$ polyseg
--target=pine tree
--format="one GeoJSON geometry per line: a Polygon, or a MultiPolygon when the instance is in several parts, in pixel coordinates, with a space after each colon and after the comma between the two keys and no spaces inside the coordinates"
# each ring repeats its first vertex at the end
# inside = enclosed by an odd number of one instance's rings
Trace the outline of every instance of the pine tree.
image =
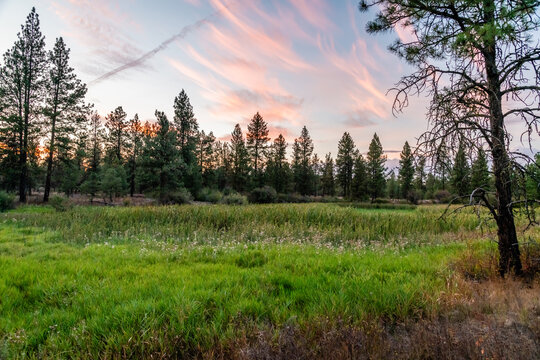
{"type": "Polygon", "coordinates": [[[281,133],[276,139],[275,137],[272,147],[267,169],[268,177],[276,192],[283,193],[287,191],[290,179],[290,170],[286,158],[287,142],[281,133]]]}
{"type": "Polygon", "coordinates": [[[394,170],[390,171],[390,175],[388,180],[387,183],[387,194],[390,199],[395,199],[400,196],[399,185],[395,175],[395,174],[394,170]]]}
{"type": "Polygon", "coordinates": [[[263,169],[267,151],[267,144],[270,139],[268,136],[269,132],[267,124],[259,113],[258,111],[253,117],[248,127],[248,131],[246,135],[247,141],[247,148],[251,158],[251,163],[254,173],[252,177],[257,187],[263,187],[263,169]]]}
{"type": "Polygon", "coordinates": [[[232,173],[231,158],[231,153],[229,144],[226,142],[217,141],[214,145],[215,162],[216,172],[216,184],[219,189],[223,189],[226,187],[231,186],[232,173]]]}
{"type": "Polygon", "coordinates": [[[102,142],[105,137],[101,123],[101,119],[98,112],[93,112],[90,117],[89,142],[90,159],[88,165],[88,172],[96,174],[99,172],[101,163],[102,148],[101,146],[102,142]]]}
{"type": "Polygon", "coordinates": [[[123,167],[117,164],[113,163],[105,166],[102,171],[102,175],[100,183],[101,191],[103,195],[108,197],[110,202],[112,202],[114,197],[116,197],[124,195],[128,185],[126,181],[127,176],[123,167]]]}
{"type": "Polygon", "coordinates": [[[130,197],[133,197],[136,190],[136,181],[137,167],[142,152],[143,144],[143,127],[139,119],[138,114],[135,114],[133,119],[129,121],[127,130],[128,136],[127,144],[128,152],[128,159],[127,163],[128,167],[129,189],[130,197]]]}
{"type": "Polygon", "coordinates": [[[322,166],[322,162],[319,158],[317,154],[315,153],[312,158],[312,162],[311,166],[312,172],[312,177],[313,195],[318,196],[320,195],[321,187],[322,166]]]}
{"type": "Polygon", "coordinates": [[[179,190],[182,186],[182,175],[184,164],[180,151],[178,150],[176,134],[172,128],[169,121],[164,113],[156,110],[155,115],[157,119],[157,125],[154,132],[145,137],[145,141],[141,158],[140,173],[140,184],[143,189],[154,191],[161,203],[166,203],[174,192],[179,190]]]}
{"type": "Polygon", "coordinates": [[[355,199],[363,200],[367,199],[369,195],[368,188],[368,180],[367,165],[365,160],[361,154],[357,154],[356,159],[355,157],[354,173],[352,185],[352,197],[355,199]]]}
{"type": "Polygon", "coordinates": [[[415,188],[418,192],[418,198],[422,200],[424,196],[426,191],[426,174],[425,169],[426,161],[425,157],[421,156],[420,156],[417,161],[416,167],[415,170],[415,177],[414,182],[415,188]]]}
{"type": "Polygon", "coordinates": [[[385,169],[384,165],[386,161],[381,143],[377,134],[375,133],[373,138],[369,146],[369,150],[367,154],[368,191],[372,203],[376,198],[384,195],[385,185],[385,176],[384,178],[385,169]]]}
{"type": "Polygon", "coordinates": [[[414,173],[414,168],[413,164],[414,162],[414,158],[409,145],[407,141],[406,141],[402,150],[399,163],[400,165],[398,179],[399,177],[400,192],[401,198],[407,198],[408,194],[412,189],[414,173]]]}
{"type": "Polygon", "coordinates": [[[349,133],[345,132],[340,140],[338,144],[338,154],[336,159],[337,175],[337,179],[342,189],[344,198],[351,198],[351,190],[353,175],[354,160],[356,156],[355,151],[355,145],[353,140],[349,133]]]}
{"type": "Polygon", "coordinates": [[[46,115],[49,134],[48,147],[47,167],[43,201],[47,202],[49,198],[54,157],[57,151],[57,145],[58,139],[64,140],[65,143],[69,142],[70,135],[74,133],[77,120],[84,119],[80,115],[84,110],[83,103],[86,92],[86,86],[75,76],[74,69],[69,66],[69,51],[61,37],[56,40],[54,48],[48,55],[50,65],[48,81],[46,87],[47,93],[44,114],[46,115]]]}
{"type": "Polygon", "coordinates": [[[107,159],[109,164],[115,163],[116,164],[123,164],[124,155],[127,145],[129,123],[126,120],[127,115],[121,106],[119,106],[107,116],[105,125],[108,131],[107,138],[107,159]]]}
{"type": "Polygon", "coordinates": [[[313,190],[313,174],[311,166],[311,159],[314,147],[313,142],[305,125],[302,129],[300,137],[295,139],[293,149],[293,171],[295,183],[295,190],[303,195],[311,194],[313,190]]]}
{"type": "Polygon", "coordinates": [[[456,155],[452,172],[451,182],[455,194],[459,196],[464,196],[469,194],[470,186],[470,170],[465,151],[465,146],[463,140],[459,145],[456,155]]]}
{"type": "Polygon", "coordinates": [[[11,132],[16,134],[16,144],[13,150],[18,157],[17,174],[19,181],[19,198],[20,202],[26,202],[29,179],[28,174],[28,161],[29,147],[40,130],[36,115],[41,111],[42,103],[42,94],[44,89],[47,61],[44,38],[41,32],[39,17],[33,7],[25,23],[22,27],[14,46],[4,54],[4,64],[0,72],[0,91],[5,115],[2,121],[2,132],[5,133],[6,128],[12,128],[11,132]]]}
{"type": "Polygon", "coordinates": [[[535,153],[535,161],[531,163],[526,167],[525,182],[526,194],[528,199],[533,200],[540,201],[540,152],[535,153]]]}
{"type": "Polygon", "coordinates": [[[472,165],[471,174],[471,186],[472,190],[478,189],[482,189],[486,191],[490,191],[490,177],[488,165],[485,152],[482,148],[479,147],[477,157],[472,165]]]}
{"type": "Polygon", "coordinates": [[[199,134],[196,149],[198,161],[198,165],[200,169],[203,178],[203,182],[204,186],[211,187],[215,186],[215,160],[214,149],[215,137],[211,131],[208,135],[202,130],[199,134]]]}
{"type": "Polygon", "coordinates": [[[323,195],[328,196],[335,196],[335,187],[334,166],[334,162],[331,156],[331,153],[328,153],[325,158],[322,177],[321,176],[322,189],[323,195]]]}
{"type": "Polygon", "coordinates": [[[231,146],[231,161],[232,181],[231,181],[233,188],[237,191],[244,191],[246,188],[246,183],[248,179],[249,165],[249,156],[245,144],[241,129],[239,124],[236,124],[232,133],[231,146]]]}
{"type": "Polygon", "coordinates": [[[183,88],[178,96],[174,100],[174,126],[178,135],[178,144],[186,170],[183,176],[184,186],[188,188],[192,193],[198,193],[202,185],[202,179],[201,170],[197,163],[196,147],[198,134],[198,124],[194,114],[192,105],[188,96],[183,88]]]}

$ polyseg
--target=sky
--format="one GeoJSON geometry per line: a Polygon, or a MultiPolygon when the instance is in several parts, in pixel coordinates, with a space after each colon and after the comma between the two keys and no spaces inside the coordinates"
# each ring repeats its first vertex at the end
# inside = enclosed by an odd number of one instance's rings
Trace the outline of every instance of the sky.
{"type": "MultiPolygon", "coordinates": [[[[386,92],[402,77],[413,70],[386,49],[397,38],[407,39],[413,35],[402,29],[382,35],[368,35],[365,30],[365,22],[373,18],[373,13],[360,13],[357,8],[358,0],[71,0],[0,0],[0,52],[5,52],[13,43],[20,28],[32,6],[36,6],[48,49],[52,48],[56,37],[62,36],[71,50],[71,63],[80,79],[88,84],[87,101],[94,104],[97,111],[104,116],[121,105],[131,119],[136,112],[141,120],[154,121],[154,110],[164,111],[172,121],[174,97],[184,88],[189,96],[201,129],[212,132],[220,139],[228,140],[236,122],[245,130],[252,116],[258,111],[268,123],[272,139],[282,132],[290,144],[299,136],[302,126],[306,125],[314,141],[316,153],[322,158],[330,151],[335,158],[338,142],[345,131],[350,132],[359,150],[365,153],[374,134],[378,134],[391,163],[395,164],[405,141],[415,145],[418,136],[427,129],[426,113],[427,99],[422,97],[412,99],[411,106],[395,117],[392,112],[392,95],[386,92]]],[[[524,146],[514,142],[513,147],[524,146]]]]}

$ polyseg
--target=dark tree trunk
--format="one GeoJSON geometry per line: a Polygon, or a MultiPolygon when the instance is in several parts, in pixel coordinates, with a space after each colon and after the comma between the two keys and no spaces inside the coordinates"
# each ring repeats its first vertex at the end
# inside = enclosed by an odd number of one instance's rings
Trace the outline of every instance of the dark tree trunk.
{"type": "Polygon", "coordinates": [[[49,152],[47,162],[47,169],[45,185],[44,192],[43,202],[48,202],[50,193],[52,171],[53,163],[55,135],[55,118],[53,118],[52,121],[51,140],[49,148],[49,152]]]}
{"type": "Polygon", "coordinates": [[[47,169],[45,186],[43,202],[48,202],[50,193],[53,162],[55,147],[56,123],[56,119],[58,107],[59,87],[57,86],[55,90],[54,105],[53,113],[51,119],[51,139],[49,147],[49,155],[47,161],[47,169]]]}
{"type": "Polygon", "coordinates": [[[133,160],[130,167],[131,167],[130,182],[130,197],[133,197],[135,192],[135,174],[136,168],[135,161],[133,160]]]}
{"type": "MultiPolygon", "coordinates": [[[[491,149],[497,201],[497,213],[495,217],[498,229],[499,272],[502,277],[509,272],[513,271],[517,275],[522,274],[522,266],[512,207],[511,169],[509,156],[506,150],[504,120],[502,108],[502,101],[500,76],[497,68],[495,38],[487,39],[483,53],[485,61],[486,73],[488,88],[488,98],[490,113],[491,149]]],[[[488,23],[493,21],[495,7],[492,0],[485,0],[485,19],[488,23]]]]}
{"type": "Polygon", "coordinates": [[[25,114],[23,129],[22,140],[22,144],[21,151],[19,159],[20,172],[19,185],[19,201],[22,203],[26,203],[27,199],[27,179],[28,175],[27,160],[28,138],[28,116],[29,115],[25,114]]]}

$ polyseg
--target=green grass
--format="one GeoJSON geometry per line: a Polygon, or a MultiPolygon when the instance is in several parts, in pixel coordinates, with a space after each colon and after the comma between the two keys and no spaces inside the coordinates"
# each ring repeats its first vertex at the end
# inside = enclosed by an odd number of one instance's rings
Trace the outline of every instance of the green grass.
{"type": "Polygon", "coordinates": [[[445,222],[437,221],[442,209],[421,207],[413,211],[373,210],[357,209],[328,204],[305,204],[301,205],[219,206],[188,206],[133,208],[77,208],[59,214],[45,207],[26,207],[0,215],[0,358],[48,357],[52,358],[134,356],[156,351],[162,353],[212,348],[259,328],[279,328],[288,324],[302,326],[323,318],[335,321],[342,319],[354,323],[373,316],[393,321],[419,316],[438,310],[437,298],[451,273],[448,263],[460,254],[466,245],[451,240],[458,232],[478,236],[476,216],[464,213],[445,222]]]}

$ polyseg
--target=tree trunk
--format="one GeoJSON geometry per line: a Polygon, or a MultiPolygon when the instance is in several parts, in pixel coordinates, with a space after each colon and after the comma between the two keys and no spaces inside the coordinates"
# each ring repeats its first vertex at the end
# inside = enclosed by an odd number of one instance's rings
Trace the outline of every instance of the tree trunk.
{"type": "Polygon", "coordinates": [[[27,199],[26,193],[27,189],[27,176],[28,171],[27,166],[27,160],[28,138],[27,132],[28,124],[28,118],[26,114],[25,115],[23,129],[22,144],[21,151],[19,159],[20,172],[19,185],[19,201],[22,203],[26,203],[27,199]]]}
{"type": "MultiPolygon", "coordinates": [[[[498,227],[499,271],[501,277],[512,271],[517,275],[521,275],[522,269],[519,247],[512,208],[511,170],[509,157],[506,149],[504,121],[500,80],[500,76],[497,68],[495,39],[487,40],[483,53],[485,61],[486,73],[488,88],[488,100],[490,111],[491,148],[497,201],[497,214],[495,218],[498,227]]],[[[491,22],[494,16],[492,0],[486,0],[485,14],[487,22],[491,22]]]]}
{"type": "Polygon", "coordinates": [[[53,118],[52,122],[51,139],[49,148],[49,152],[47,162],[47,168],[45,185],[44,192],[43,202],[48,202],[50,193],[51,183],[52,170],[53,164],[54,149],[55,133],[55,119],[53,118]]]}
{"type": "Polygon", "coordinates": [[[52,116],[51,121],[51,139],[49,147],[49,155],[47,161],[47,169],[45,186],[43,202],[48,202],[50,193],[53,162],[53,158],[55,149],[56,121],[58,107],[59,87],[57,84],[55,91],[54,103],[54,107],[52,116]]]}

